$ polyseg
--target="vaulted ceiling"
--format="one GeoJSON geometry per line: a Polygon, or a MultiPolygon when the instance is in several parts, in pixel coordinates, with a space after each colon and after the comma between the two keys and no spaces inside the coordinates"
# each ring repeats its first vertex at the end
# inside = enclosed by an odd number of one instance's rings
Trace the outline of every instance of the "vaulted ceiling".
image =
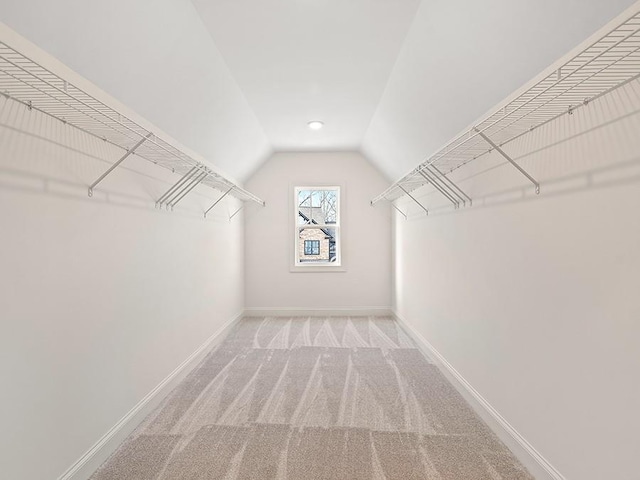
{"type": "Polygon", "coordinates": [[[163,0],[0,0],[0,20],[51,54],[236,179],[245,180],[273,151],[360,150],[391,180],[403,174],[492,107],[628,7],[631,0],[163,0]],[[306,122],[318,119],[325,123],[323,130],[309,131],[306,122]]]}

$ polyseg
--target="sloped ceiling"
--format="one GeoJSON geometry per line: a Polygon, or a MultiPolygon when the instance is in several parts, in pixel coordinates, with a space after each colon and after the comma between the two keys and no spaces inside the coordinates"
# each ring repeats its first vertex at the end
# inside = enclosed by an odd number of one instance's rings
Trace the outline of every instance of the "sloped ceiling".
{"type": "Polygon", "coordinates": [[[391,181],[402,175],[493,106],[629,6],[633,0],[158,0],[28,0],[0,0],[0,20],[45,50],[230,175],[243,181],[275,150],[361,150],[391,181]],[[310,132],[305,123],[314,119],[325,121],[325,129],[310,132]]]}
{"type": "Polygon", "coordinates": [[[403,42],[419,5],[419,0],[193,0],[215,42],[262,125],[275,150],[357,150],[375,111],[403,42]],[[320,133],[307,129],[307,121],[321,119],[326,125],[320,133]]]}

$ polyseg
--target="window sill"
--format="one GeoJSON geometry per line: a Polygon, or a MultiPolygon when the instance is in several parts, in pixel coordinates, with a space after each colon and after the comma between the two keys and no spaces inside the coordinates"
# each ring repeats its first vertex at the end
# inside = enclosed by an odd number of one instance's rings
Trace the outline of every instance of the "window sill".
{"type": "Polygon", "coordinates": [[[290,273],[331,273],[346,272],[347,270],[344,265],[328,265],[324,266],[314,265],[290,265],[290,273]]]}

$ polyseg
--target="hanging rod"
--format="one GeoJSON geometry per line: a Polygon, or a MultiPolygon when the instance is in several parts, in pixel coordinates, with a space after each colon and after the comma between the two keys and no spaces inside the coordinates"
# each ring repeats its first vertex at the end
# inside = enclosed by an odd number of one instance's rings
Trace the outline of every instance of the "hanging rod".
{"type": "MultiPolygon", "coordinates": [[[[183,177],[194,168],[203,173],[198,175],[198,181],[189,185],[194,187],[201,184],[221,192],[231,191],[231,195],[244,202],[252,202],[264,206],[264,201],[174,146],[113,107],[95,97],[23,54],[0,39],[0,92],[6,99],[14,101],[33,111],[41,113],[123,150],[123,155],[88,188],[89,196],[93,196],[95,187],[100,183],[129,156],[134,154],[157,165],[164,167],[183,177]]],[[[174,206],[185,197],[172,197],[171,206],[174,206]]]]}
{"type": "Polygon", "coordinates": [[[442,183],[446,182],[471,204],[471,199],[447,176],[453,171],[494,151],[498,152],[535,186],[536,194],[540,191],[540,184],[504,151],[504,146],[540,127],[565,115],[571,115],[578,109],[587,107],[590,103],[640,78],[640,11],[635,11],[576,55],[546,74],[543,78],[483,118],[480,122],[460,134],[372,200],[371,206],[383,200],[392,202],[429,183],[437,190],[436,186],[429,180],[430,173],[439,172],[442,183]]]}

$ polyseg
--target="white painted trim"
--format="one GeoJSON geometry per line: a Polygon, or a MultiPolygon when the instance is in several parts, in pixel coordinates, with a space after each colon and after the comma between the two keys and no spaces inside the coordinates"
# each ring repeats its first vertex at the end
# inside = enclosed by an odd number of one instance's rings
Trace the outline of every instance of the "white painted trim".
{"type": "Polygon", "coordinates": [[[227,322],[214,333],[199,347],[129,411],[86,452],[57,479],[60,480],[83,480],[89,478],[93,473],[121,444],[149,413],[151,413],[179,382],[183,380],[218,342],[223,339],[233,325],[244,316],[242,312],[227,322]]]}
{"type": "Polygon", "coordinates": [[[512,426],[508,422],[446,359],[446,358],[404,319],[394,310],[394,315],[405,332],[410,336],[429,358],[433,360],[442,372],[452,384],[472,407],[537,480],[566,480],[564,476],[547,460],[512,426]]]}
{"type": "Polygon", "coordinates": [[[307,308],[285,307],[247,307],[245,310],[245,315],[250,316],[343,316],[354,316],[393,315],[391,307],[327,307],[307,308]]]}

